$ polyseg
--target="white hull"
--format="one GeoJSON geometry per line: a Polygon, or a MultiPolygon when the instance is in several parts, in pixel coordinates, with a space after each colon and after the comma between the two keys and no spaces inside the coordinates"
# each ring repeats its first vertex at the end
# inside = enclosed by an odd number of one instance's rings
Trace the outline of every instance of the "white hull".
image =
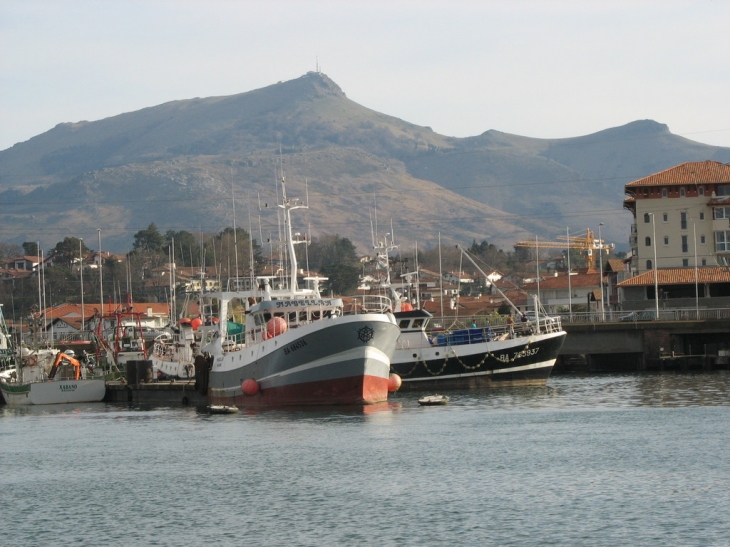
{"type": "Polygon", "coordinates": [[[106,388],[104,379],[82,379],[78,380],[58,380],[20,384],[0,382],[0,387],[6,402],[10,406],[40,405],[55,404],[98,402],[102,401],[105,395],[106,388]]]}
{"type": "Polygon", "coordinates": [[[192,361],[185,362],[177,361],[173,361],[162,359],[153,354],[150,358],[153,368],[153,372],[156,376],[160,373],[169,377],[183,379],[191,379],[195,377],[195,368],[192,361]]]}

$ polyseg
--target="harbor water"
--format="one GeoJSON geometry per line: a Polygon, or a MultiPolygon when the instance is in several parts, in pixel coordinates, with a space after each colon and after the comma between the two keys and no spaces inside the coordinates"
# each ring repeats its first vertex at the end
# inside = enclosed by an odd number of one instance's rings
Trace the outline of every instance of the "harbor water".
{"type": "Polygon", "coordinates": [[[0,407],[2,544],[14,546],[225,546],[258,545],[327,546],[357,545],[634,546],[730,546],[730,377],[727,373],[552,377],[545,388],[500,389],[476,392],[451,392],[448,406],[420,407],[416,400],[425,393],[395,394],[387,404],[361,408],[287,409],[212,415],[195,408],[142,408],[108,404],[19,408],[0,407]]]}

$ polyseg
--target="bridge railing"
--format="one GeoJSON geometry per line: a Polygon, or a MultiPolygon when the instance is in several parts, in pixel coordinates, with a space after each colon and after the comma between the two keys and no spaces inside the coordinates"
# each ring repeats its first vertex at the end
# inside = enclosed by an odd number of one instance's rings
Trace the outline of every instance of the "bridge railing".
{"type": "Polygon", "coordinates": [[[656,321],[691,321],[714,320],[730,320],[730,308],[694,309],[680,308],[682,309],[660,309],[658,317],[655,310],[620,311],[606,310],[603,315],[599,312],[567,313],[559,314],[562,324],[581,324],[614,323],[618,322],[627,323],[640,323],[656,321]]]}

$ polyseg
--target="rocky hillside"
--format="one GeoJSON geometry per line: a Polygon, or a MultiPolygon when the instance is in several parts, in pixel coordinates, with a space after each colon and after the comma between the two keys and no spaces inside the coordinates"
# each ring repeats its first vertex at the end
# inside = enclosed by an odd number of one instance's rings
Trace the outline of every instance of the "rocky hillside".
{"type": "Polygon", "coordinates": [[[632,217],[620,212],[625,183],[686,161],[730,160],[730,149],[703,145],[671,134],[666,126],[652,121],[639,121],[583,137],[555,140],[535,139],[490,131],[471,138],[453,139],[351,102],[333,81],[321,73],[309,73],[300,78],[234,96],[176,101],[93,122],[65,123],[0,153],[0,238],[11,242],[36,241],[48,248],[67,235],[93,237],[101,228],[106,247],[120,252],[129,248],[133,234],[153,221],[161,230],[218,231],[234,222],[264,241],[278,237],[277,217],[263,205],[276,203],[278,174],[285,173],[290,197],[308,198],[310,209],[295,220],[297,230],[314,234],[335,233],[351,238],[365,254],[371,241],[371,219],[376,209],[381,231],[394,230],[404,247],[434,245],[440,231],[443,241],[467,243],[485,239],[507,249],[520,238],[555,238],[568,225],[577,230],[605,221],[604,237],[625,246],[632,217]]]}

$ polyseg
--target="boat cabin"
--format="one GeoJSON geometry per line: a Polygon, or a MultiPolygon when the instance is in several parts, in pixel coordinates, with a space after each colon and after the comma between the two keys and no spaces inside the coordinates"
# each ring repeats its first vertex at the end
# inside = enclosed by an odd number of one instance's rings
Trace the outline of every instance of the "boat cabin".
{"type": "Polygon", "coordinates": [[[342,314],[343,303],[341,299],[337,298],[324,299],[320,298],[306,298],[308,299],[266,300],[258,303],[251,307],[246,317],[246,339],[258,342],[267,340],[285,332],[290,329],[299,327],[312,322],[339,316],[342,314]]]}

